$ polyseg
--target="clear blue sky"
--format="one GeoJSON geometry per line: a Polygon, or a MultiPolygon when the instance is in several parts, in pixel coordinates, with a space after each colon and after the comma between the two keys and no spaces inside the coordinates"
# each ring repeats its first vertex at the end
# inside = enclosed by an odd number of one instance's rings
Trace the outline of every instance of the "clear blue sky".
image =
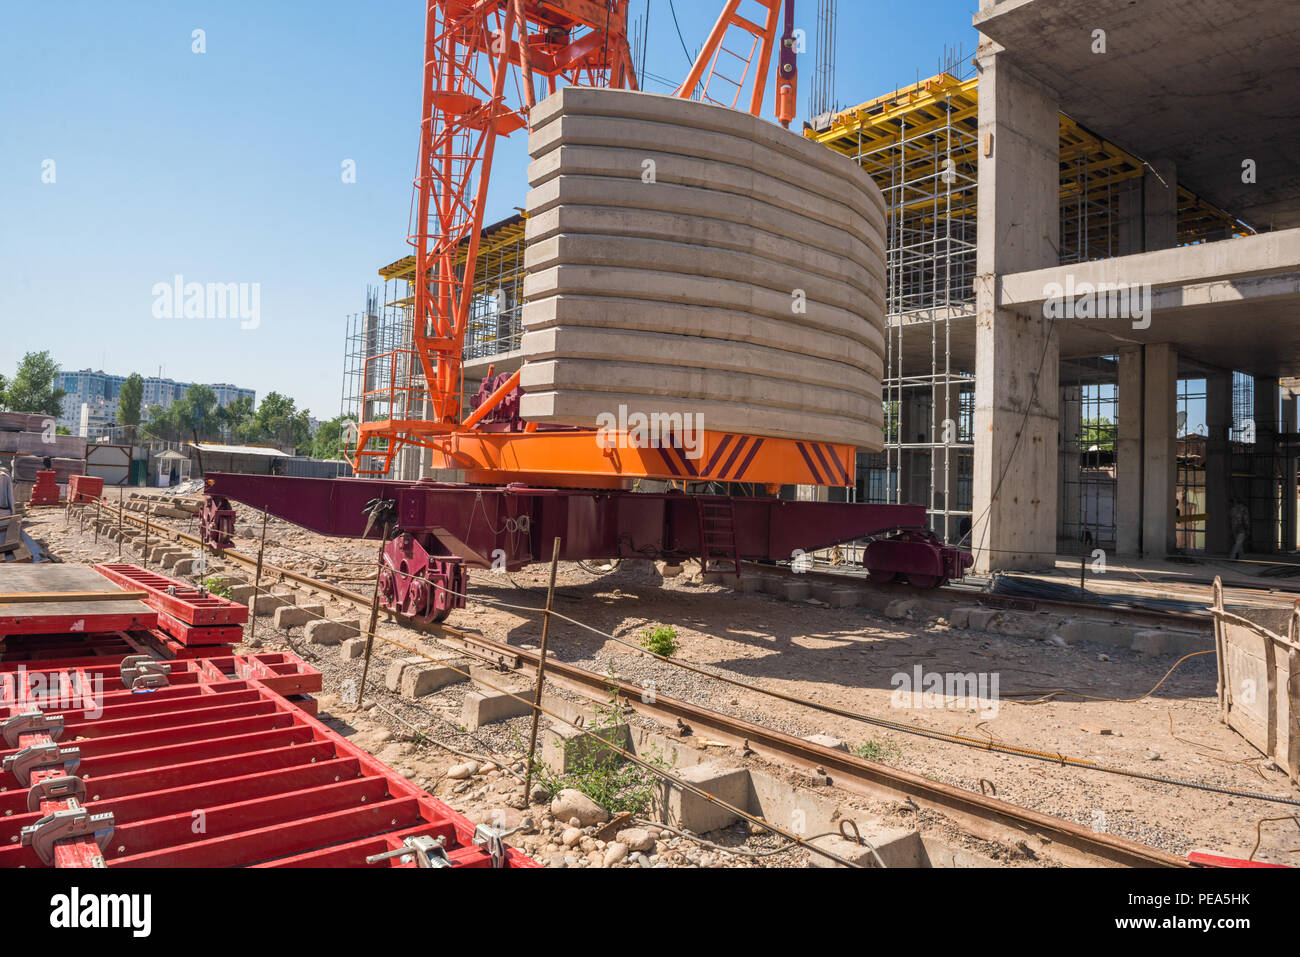
{"type": "MultiPolygon", "coordinates": [[[[6,3],[0,47],[0,372],[9,376],[26,350],[50,350],[62,367],[165,375],[187,381],[223,382],[290,395],[322,419],[339,413],[345,316],[363,310],[365,288],[380,266],[403,256],[417,146],[424,4],[418,0],[158,2],[61,0],[56,3],[6,3]],[[193,282],[260,283],[261,325],[244,331],[237,320],[155,318],[153,286],[178,274],[193,282]],[[191,52],[193,30],[206,31],[206,54],[191,52]],[[343,184],[341,163],[356,162],[357,183],[343,184]],[[54,183],[41,182],[45,160],[54,160],[54,183]]],[[[973,54],[977,36],[970,26],[975,0],[841,0],[837,97],[845,107],[933,74],[947,44],[973,54]]],[[[498,150],[487,221],[510,215],[525,195],[526,135],[519,133],[498,150]]],[[[689,68],[666,0],[651,0],[648,73],[679,81],[689,68]]],[[[682,32],[693,53],[723,6],[722,0],[674,0],[682,32]]],[[[815,37],[815,1],[799,0],[799,26],[815,37]]],[[[632,0],[634,16],[644,12],[647,0],[632,0]]],[[[813,60],[802,60],[807,83],[813,60]]]]}

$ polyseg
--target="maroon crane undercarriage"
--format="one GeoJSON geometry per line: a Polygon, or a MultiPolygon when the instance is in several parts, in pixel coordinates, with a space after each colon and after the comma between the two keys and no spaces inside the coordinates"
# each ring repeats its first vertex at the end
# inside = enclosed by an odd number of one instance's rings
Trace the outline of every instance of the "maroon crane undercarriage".
{"type": "Polygon", "coordinates": [[[319,534],[341,538],[386,540],[380,586],[384,610],[420,622],[439,622],[466,603],[469,567],[507,573],[551,557],[550,542],[561,539],[561,560],[645,559],[674,563],[697,558],[706,571],[739,575],[743,561],[784,561],[841,544],[870,539],[863,562],[874,582],[902,579],[919,588],[935,588],[964,575],[971,562],[970,554],[940,542],[926,527],[925,506],[805,502],[768,498],[740,498],[611,490],[548,489],[524,486],[471,486],[430,481],[404,482],[369,479],[322,479],[213,473],[206,477],[206,501],[201,520],[203,542],[217,550],[232,547],[235,518],[230,502],[239,502],[319,534]]]}

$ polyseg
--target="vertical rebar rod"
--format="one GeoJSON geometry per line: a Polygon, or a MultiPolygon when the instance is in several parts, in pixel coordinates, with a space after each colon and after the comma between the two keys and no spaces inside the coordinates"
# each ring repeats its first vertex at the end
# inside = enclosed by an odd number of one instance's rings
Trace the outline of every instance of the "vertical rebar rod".
{"type": "Polygon", "coordinates": [[[256,608],[260,591],[260,583],[263,569],[267,527],[269,515],[267,511],[263,509],[263,517],[257,562],[255,572],[254,592],[250,607],[250,630],[249,641],[250,643],[256,638],[257,622],[256,608]]]}
{"type": "Polygon", "coordinates": [[[380,534],[375,585],[371,600],[370,615],[366,638],[362,675],[354,710],[360,710],[363,702],[378,621],[378,615],[380,599],[380,582],[384,569],[384,552],[390,536],[389,526],[385,524],[380,534]]]}
{"type": "Polygon", "coordinates": [[[525,802],[530,802],[532,771],[534,765],[538,730],[545,676],[551,616],[561,545],[561,539],[557,537],[554,542],[547,597],[543,621],[542,633],[534,695],[529,748],[525,771],[524,798],[525,802]]]}

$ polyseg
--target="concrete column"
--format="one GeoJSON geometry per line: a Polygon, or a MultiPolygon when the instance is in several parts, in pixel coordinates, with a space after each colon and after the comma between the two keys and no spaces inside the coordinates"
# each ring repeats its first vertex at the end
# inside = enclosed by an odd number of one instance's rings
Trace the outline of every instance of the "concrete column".
{"type": "Polygon", "coordinates": [[[1118,421],[1116,451],[1117,478],[1116,487],[1116,549],[1122,555],[1139,555],[1141,550],[1141,538],[1143,473],[1143,402],[1145,375],[1142,346],[1130,346],[1120,350],[1118,356],[1118,421]]]}
{"type": "Polygon", "coordinates": [[[1297,398],[1294,392],[1286,388],[1282,393],[1282,405],[1279,432],[1283,438],[1281,451],[1283,470],[1282,524],[1282,550],[1289,552],[1297,548],[1300,529],[1297,524],[1298,517],[1297,486],[1297,460],[1292,438],[1297,434],[1297,398]]]}
{"type": "Polygon", "coordinates": [[[1082,389],[1077,386],[1060,388],[1059,470],[1059,496],[1058,539],[1077,538],[1081,516],[1079,475],[1080,467],[1080,445],[1079,438],[1082,428],[1082,389]]]}
{"type": "Polygon", "coordinates": [[[1279,379],[1258,377],[1254,381],[1254,397],[1255,453],[1250,482],[1251,538],[1251,550],[1262,553],[1272,553],[1276,548],[1281,505],[1276,493],[1280,469],[1276,458],[1279,427],[1279,379]]]}
{"type": "Polygon", "coordinates": [[[1164,557],[1175,550],[1177,466],[1177,353],[1172,345],[1163,343],[1145,346],[1144,435],[1144,490],[1142,506],[1143,556],[1164,557]]]}
{"type": "Polygon", "coordinates": [[[996,305],[1000,275],[1051,266],[1059,262],[1059,106],[1054,94],[1014,66],[998,45],[981,36],[980,55],[976,386],[974,415],[975,447],[973,487],[975,568],[979,571],[1043,567],[1055,560],[1057,515],[1059,341],[1050,321],[1040,315],[1019,316],[996,305]]]}
{"type": "Polygon", "coordinates": [[[1232,541],[1229,513],[1231,507],[1230,494],[1231,447],[1230,432],[1233,425],[1233,412],[1232,399],[1233,375],[1229,370],[1207,374],[1207,430],[1209,434],[1206,455],[1206,549],[1209,554],[1226,554],[1231,551],[1232,541]]]}
{"type": "Polygon", "coordinates": [[[1176,167],[1172,162],[1161,160],[1151,162],[1143,177],[1145,250],[1150,251],[1171,248],[1177,246],[1177,188],[1176,167]]]}
{"type": "Polygon", "coordinates": [[[1121,183],[1118,188],[1117,256],[1123,256],[1144,252],[1145,232],[1145,221],[1143,203],[1143,180],[1134,178],[1121,183]]]}

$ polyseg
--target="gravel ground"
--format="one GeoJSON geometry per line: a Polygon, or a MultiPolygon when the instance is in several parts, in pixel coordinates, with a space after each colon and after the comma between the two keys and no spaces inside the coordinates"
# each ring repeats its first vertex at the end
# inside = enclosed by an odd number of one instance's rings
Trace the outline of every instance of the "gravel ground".
{"type": "MultiPolygon", "coordinates": [[[[952,630],[942,621],[889,621],[864,609],[835,609],[701,584],[689,575],[663,581],[649,563],[625,562],[609,572],[590,564],[560,566],[557,610],[633,643],[648,627],[672,626],[682,646],[676,659],[756,685],[897,721],[1088,759],[1118,768],[1299,799],[1300,791],[1217,718],[1214,662],[1209,655],[1188,660],[1151,696],[1135,702],[1070,698],[1032,704],[1009,693],[1072,689],[1097,698],[1132,699],[1147,694],[1177,660],[1082,644],[1063,647],[1032,639],[952,630]],[[995,716],[970,707],[899,708],[894,687],[919,664],[925,673],[978,673],[999,678],[1001,697],[995,716]]],[[[795,735],[830,733],[874,760],[973,791],[990,781],[1003,800],[1182,855],[1197,847],[1247,857],[1256,843],[1257,822],[1295,810],[1281,805],[1044,763],[930,740],[817,711],[682,671],[564,622],[552,627],[551,648],[560,660],[654,686],[662,693],[795,735]]],[[[462,759],[410,740],[407,727],[376,711],[348,721],[360,744],[379,734],[376,753],[466,813],[507,805],[517,782],[500,770],[452,784],[444,773],[462,759]]],[[[536,614],[500,608],[500,602],[537,608],[543,603],[548,569],[537,566],[506,576],[472,575],[472,606],[453,614],[450,625],[515,645],[538,644],[541,629],[536,614]]],[[[267,561],[316,577],[349,583],[364,594],[373,578],[373,546],[326,539],[273,520],[267,531],[267,561]]],[[[473,738],[459,731],[459,692],[449,688],[416,704],[378,693],[377,703],[460,750],[513,756],[527,733],[527,719],[492,726],[473,738]]],[[[32,530],[70,562],[111,556],[53,514],[37,517],[32,530]]],[[[1265,823],[1257,859],[1300,863],[1300,822],[1265,823]]],[[[332,707],[346,670],[329,650],[313,663],[327,675],[322,711],[332,707]]],[[[237,549],[254,554],[261,523],[241,508],[237,549]]],[[[419,639],[407,630],[385,624],[380,635],[409,643],[419,639]]],[[[866,806],[874,814],[890,814],[897,808],[866,806]]]]}

